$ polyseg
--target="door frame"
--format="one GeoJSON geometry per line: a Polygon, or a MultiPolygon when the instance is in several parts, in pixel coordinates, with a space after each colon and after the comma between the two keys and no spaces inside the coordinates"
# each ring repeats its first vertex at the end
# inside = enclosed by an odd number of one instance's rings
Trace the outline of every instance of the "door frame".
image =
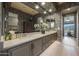
{"type": "Polygon", "coordinates": [[[76,24],[77,26],[76,21],[77,21],[76,18],[76,12],[71,12],[73,13],[62,14],[63,18],[63,37],[64,35],[64,17],[65,15],[69,15],[74,14],[75,18],[74,20],[75,22],[74,21],[75,25],[74,35],[75,33],[74,38],[76,38],[76,24]]]}

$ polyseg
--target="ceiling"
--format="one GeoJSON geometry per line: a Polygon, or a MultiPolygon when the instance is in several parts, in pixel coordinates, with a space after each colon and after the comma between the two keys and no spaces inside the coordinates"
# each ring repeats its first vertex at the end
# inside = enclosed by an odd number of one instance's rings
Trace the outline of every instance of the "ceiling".
{"type": "Polygon", "coordinates": [[[56,10],[55,5],[54,7],[53,3],[49,2],[46,2],[46,4],[42,6],[41,3],[42,2],[29,2],[25,3],[27,2],[22,2],[25,4],[38,11],[40,15],[41,14],[44,14],[44,11],[46,11],[48,15],[49,14],[55,12],[56,10]],[[36,9],[35,6],[38,5],[39,7],[39,9],[36,9]],[[49,9],[52,9],[52,12],[49,12],[49,9]]]}
{"type": "Polygon", "coordinates": [[[38,14],[38,11],[37,11],[26,5],[22,3],[18,2],[12,2],[11,5],[11,7],[19,10],[26,13],[31,14],[29,15],[34,15],[38,14]]]}
{"type": "Polygon", "coordinates": [[[38,11],[40,13],[38,14],[44,15],[44,11],[46,11],[48,13],[45,15],[52,14],[55,12],[60,12],[61,11],[65,14],[66,13],[70,13],[75,11],[79,8],[78,5],[79,7],[79,2],[46,2],[46,4],[42,6],[41,3],[43,2],[26,2],[28,3],[24,2],[23,3],[38,11]],[[39,6],[39,9],[35,9],[36,4],[37,5],[39,6]],[[52,9],[52,12],[49,12],[49,9],[52,9]],[[70,8],[70,11],[66,10],[69,8],[70,8]]]}
{"type": "Polygon", "coordinates": [[[73,7],[65,9],[61,11],[63,14],[73,13],[73,12],[77,11],[77,10],[79,7],[79,6],[73,6],[73,7]]]}
{"type": "Polygon", "coordinates": [[[54,4],[57,10],[60,11],[71,7],[78,6],[79,6],[79,2],[55,2],[54,4]]]}
{"type": "MultiPolygon", "coordinates": [[[[79,2],[45,2],[45,4],[44,5],[41,5],[41,3],[44,3],[44,2],[21,2],[22,4],[21,4],[20,7],[19,7],[20,9],[24,9],[24,11],[32,15],[49,15],[49,14],[53,14],[53,13],[62,11],[63,13],[70,13],[72,11],[72,12],[75,11],[78,7],[75,7],[75,6],[79,6],[79,2]],[[23,8],[21,6],[23,4],[23,5],[26,5],[26,7],[29,7],[25,9],[25,7],[23,8]],[[68,8],[71,8],[71,11],[67,11],[66,9],[68,8]],[[39,8],[37,9],[35,8],[35,6],[39,6],[39,8]],[[53,10],[51,12],[49,12],[49,9],[53,10]],[[46,14],[43,13],[46,12],[46,14]],[[73,8],[72,8],[73,7],[73,8]],[[29,8],[29,9],[28,8],[29,8]],[[28,9],[28,10],[27,10],[28,9]],[[31,10],[31,11],[30,11],[31,10]]],[[[15,5],[15,4],[13,6],[15,5]]],[[[17,5],[17,4],[16,4],[17,5]]],[[[17,7],[16,7],[17,8],[17,7]]]]}

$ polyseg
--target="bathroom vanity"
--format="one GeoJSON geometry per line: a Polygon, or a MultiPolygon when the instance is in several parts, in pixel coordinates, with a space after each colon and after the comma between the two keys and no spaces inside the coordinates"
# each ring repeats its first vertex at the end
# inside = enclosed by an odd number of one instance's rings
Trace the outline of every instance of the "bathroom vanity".
{"type": "Polygon", "coordinates": [[[12,40],[6,41],[3,42],[3,48],[0,52],[3,53],[0,55],[7,56],[5,55],[10,56],[38,56],[39,55],[47,48],[55,41],[57,40],[57,31],[51,31],[53,30],[49,31],[45,31],[47,32],[45,34],[40,33],[42,32],[27,33],[26,37],[23,37],[12,40]]]}

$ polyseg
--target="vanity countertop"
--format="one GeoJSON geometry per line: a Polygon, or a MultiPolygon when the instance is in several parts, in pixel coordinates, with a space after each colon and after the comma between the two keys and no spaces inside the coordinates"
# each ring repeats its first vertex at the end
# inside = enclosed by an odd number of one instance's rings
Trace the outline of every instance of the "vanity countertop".
{"type": "Polygon", "coordinates": [[[3,41],[3,50],[8,49],[21,44],[32,41],[33,40],[40,38],[44,36],[52,34],[57,32],[58,31],[54,31],[50,30],[51,31],[46,31],[45,34],[40,33],[42,32],[36,32],[28,33],[27,32],[26,37],[23,37],[12,40],[7,41],[3,41]]]}

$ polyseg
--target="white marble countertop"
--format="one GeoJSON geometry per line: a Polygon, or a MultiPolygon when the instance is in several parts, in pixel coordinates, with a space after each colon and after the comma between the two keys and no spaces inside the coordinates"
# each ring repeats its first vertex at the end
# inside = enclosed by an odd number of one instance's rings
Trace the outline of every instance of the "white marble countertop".
{"type": "Polygon", "coordinates": [[[27,42],[34,40],[38,38],[40,38],[44,36],[52,34],[57,32],[58,31],[54,31],[50,30],[52,31],[46,31],[45,34],[40,33],[42,32],[37,32],[27,33],[26,37],[18,38],[13,40],[5,41],[3,43],[3,51],[5,49],[9,49],[10,48],[21,44],[27,42]]]}

